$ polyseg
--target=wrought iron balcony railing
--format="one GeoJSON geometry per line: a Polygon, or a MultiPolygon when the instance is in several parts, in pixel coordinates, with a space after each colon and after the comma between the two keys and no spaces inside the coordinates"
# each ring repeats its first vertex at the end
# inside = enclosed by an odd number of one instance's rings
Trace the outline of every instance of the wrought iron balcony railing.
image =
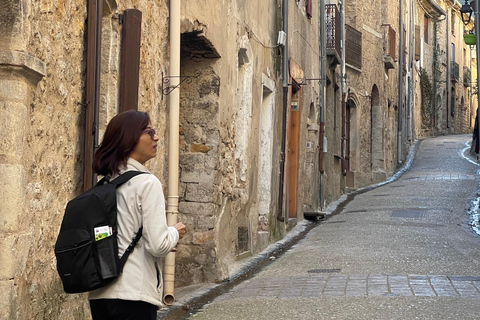
{"type": "Polygon", "coordinates": [[[326,52],[327,56],[334,56],[334,63],[340,63],[341,59],[341,23],[340,14],[338,8],[336,4],[328,4],[325,6],[326,10],[326,52]]]}

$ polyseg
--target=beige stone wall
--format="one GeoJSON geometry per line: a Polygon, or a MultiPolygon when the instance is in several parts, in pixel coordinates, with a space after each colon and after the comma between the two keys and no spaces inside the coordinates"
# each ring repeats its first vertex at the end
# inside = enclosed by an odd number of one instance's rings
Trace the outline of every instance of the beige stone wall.
{"type": "MultiPolygon", "coordinates": [[[[84,112],[82,107],[85,64],[85,35],[86,3],[79,1],[52,2],[42,1],[34,5],[26,1],[2,3],[2,8],[10,12],[4,19],[12,23],[1,27],[2,40],[0,56],[1,76],[0,92],[2,145],[0,157],[0,167],[4,179],[1,185],[3,202],[7,203],[2,212],[2,244],[1,249],[2,261],[0,319],[84,319],[90,316],[84,295],[66,296],[56,273],[53,249],[66,202],[82,190],[82,163],[84,112]],[[3,41],[3,36],[12,41],[3,41]]],[[[102,74],[102,109],[100,113],[102,129],[116,112],[118,91],[119,15],[125,8],[137,8],[143,12],[142,44],[140,80],[139,109],[150,112],[153,126],[159,129],[160,137],[164,136],[166,128],[166,117],[165,106],[160,94],[161,72],[165,70],[167,46],[166,35],[167,7],[165,2],[140,4],[124,1],[117,6],[114,0],[105,2],[103,39],[102,74]]],[[[160,156],[150,164],[151,169],[164,181],[165,143],[160,148],[160,156]]]]}
{"type": "MultiPolygon", "coordinates": [[[[289,59],[303,79],[292,77],[302,84],[297,95],[300,111],[298,151],[299,160],[297,218],[284,222],[277,221],[279,188],[283,101],[281,49],[275,45],[282,21],[280,0],[239,0],[226,2],[198,1],[182,2],[181,13],[182,50],[181,77],[192,77],[181,85],[180,172],[179,219],[187,224],[188,234],[178,245],[176,276],[176,286],[224,280],[238,270],[243,259],[259,252],[272,242],[282,238],[290,227],[303,218],[304,211],[318,211],[348,191],[341,169],[341,112],[340,65],[328,66],[327,76],[330,81],[326,89],[325,135],[328,145],[324,157],[323,191],[318,169],[320,97],[319,12],[315,5],[312,19],[306,18],[305,1],[289,1],[289,59]],[[319,200],[322,191],[325,203],[319,200]]],[[[0,173],[5,178],[0,182],[1,216],[0,319],[82,319],[90,317],[85,295],[66,296],[56,273],[53,249],[66,202],[81,192],[82,186],[84,123],[84,107],[86,4],[78,0],[29,2],[6,0],[0,6],[4,14],[0,19],[0,173]]],[[[398,1],[378,0],[346,0],[346,23],[362,32],[362,69],[347,66],[347,99],[353,101],[351,131],[351,169],[355,175],[355,189],[392,176],[397,167],[398,61],[395,69],[386,70],[384,62],[386,24],[396,31],[397,61],[399,40],[398,1]]],[[[126,9],[137,8],[143,13],[140,67],[139,110],[148,111],[160,137],[158,156],[147,165],[163,182],[167,193],[168,95],[162,95],[162,75],[168,74],[168,1],[149,2],[105,0],[102,35],[100,136],[118,109],[121,26],[119,16],[126,9]]],[[[438,132],[468,132],[472,110],[462,107],[447,130],[445,83],[437,86],[438,104],[438,132]]],[[[418,72],[421,66],[433,74],[433,43],[422,44],[422,57],[415,67],[415,136],[436,134],[423,126],[418,72]]],[[[448,48],[445,22],[439,22],[438,37],[441,59],[448,48]]],[[[456,85],[456,95],[469,105],[469,92],[461,83],[456,85]]],[[[463,39],[458,35],[455,40],[461,60],[470,61],[470,52],[463,60],[463,39]]],[[[423,29],[423,10],[416,6],[416,23],[423,29]]],[[[440,82],[446,74],[446,61],[440,61],[440,82]]],[[[288,86],[288,107],[292,101],[292,86],[288,86]]],[[[433,39],[433,24],[428,37],[433,39]]],[[[445,9],[448,2],[438,1],[445,9]]],[[[288,114],[287,129],[292,120],[288,114]]],[[[287,191],[283,200],[288,205],[287,191]]]]}

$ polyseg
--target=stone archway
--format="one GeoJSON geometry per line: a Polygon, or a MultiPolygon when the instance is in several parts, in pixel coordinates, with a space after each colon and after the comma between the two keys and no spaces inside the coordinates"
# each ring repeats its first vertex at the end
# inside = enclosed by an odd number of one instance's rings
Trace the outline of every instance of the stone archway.
{"type": "Polygon", "coordinates": [[[385,180],[386,176],[385,174],[384,159],[384,140],[383,142],[384,121],[383,108],[380,101],[380,97],[378,88],[375,84],[372,88],[371,99],[371,138],[370,142],[371,146],[371,161],[372,177],[374,181],[380,181],[385,180]]]}
{"type": "Polygon", "coordinates": [[[346,174],[346,186],[349,188],[354,188],[356,184],[355,183],[355,173],[358,169],[359,164],[360,146],[359,134],[358,111],[359,100],[355,94],[349,93],[347,98],[346,107],[346,115],[345,119],[346,125],[345,164],[346,174]]]}

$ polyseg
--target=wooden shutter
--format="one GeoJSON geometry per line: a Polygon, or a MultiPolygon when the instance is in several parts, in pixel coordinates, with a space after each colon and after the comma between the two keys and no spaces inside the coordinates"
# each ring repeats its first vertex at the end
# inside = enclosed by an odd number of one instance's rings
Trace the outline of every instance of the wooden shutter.
{"type": "Polygon", "coordinates": [[[312,18],[312,4],[313,0],[306,0],[306,13],[308,18],[312,18]]]}
{"type": "Polygon", "coordinates": [[[419,25],[415,25],[415,35],[414,33],[415,39],[415,60],[418,61],[420,60],[421,52],[421,32],[420,27],[419,25]]]}
{"type": "Polygon", "coordinates": [[[124,11],[124,18],[122,32],[121,54],[120,79],[120,112],[131,109],[138,110],[138,98],[139,76],[140,49],[141,41],[141,34],[142,12],[136,9],[129,9],[124,11]]]}
{"type": "Polygon", "coordinates": [[[101,54],[101,40],[102,22],[103,0],[89,0],[87,4],[87,39],[86,76],[85,85],[86,89],[85,98],[85,121],[84,144],[84,150],[83,187],[84,192],[93,186],[95,179],[95,175],[92,169],[94,151],[98,142],[98,118],[99,102],[100,80],[101,54]]]}

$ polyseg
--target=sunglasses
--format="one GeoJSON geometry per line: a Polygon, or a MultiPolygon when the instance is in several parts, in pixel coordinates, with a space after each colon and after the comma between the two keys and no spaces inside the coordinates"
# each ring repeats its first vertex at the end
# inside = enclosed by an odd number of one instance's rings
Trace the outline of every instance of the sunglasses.
{"type": "Polygon", "coordinates": [[[155,138],[156,133],[155,129],[151,128],[147,128],[146,130],[142,131],[142,134],[146,133],[150,136],[152,140],[155,138]]]}

